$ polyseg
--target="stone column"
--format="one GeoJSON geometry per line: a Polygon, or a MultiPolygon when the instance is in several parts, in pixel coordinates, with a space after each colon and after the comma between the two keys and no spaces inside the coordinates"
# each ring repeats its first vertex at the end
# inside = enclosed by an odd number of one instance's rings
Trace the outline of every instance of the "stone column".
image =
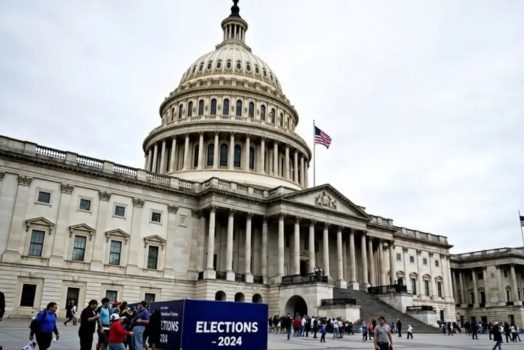
{"type": "Polygon", "coordinates": [[[173,172],[177,170],[176,167],[176,148],[177,144],[176,137],[173,137],[172,140],[171,152],[169,170],[170,168],[170,172],[173,172]]]}
{"type": "Polygon", "coordinates": [[[489,301],[489,295],[490,295],[488,279],[487,267],[484,267],[482,271],[483,275],[484,290],[485,296],[485,304],[487,305],[489,301]]]}
{"type": "Polygon", "coordinates": [[[502,267],[500,266],[496,266],[497,277],[497,281],[498,301],[500,303],[504,303],[504,306],[506,301],[506,296],[505,289],[502,278],[502,273],[501,271],[502,267]]]}
{"type": "Polygon", "coordinates": [[[185,138],[184,152],[183,165],[182,171],[185,171],[189,169],[189,135],[186,135],[185,138]]]}
{"type": "Polygon", "coordinates": [[[371,237],[370,237],[368,241],[368,254],[370,270],[370,284],[374,286],[377,285],[375,271],[375,265],[373,253],[373,241],[371,237]]]}
{"type": "Polygon", "coordinates": [[[464,282],[463,271],[459,271],[459,283],[460,293],[461,303],[464,304],[468,304],[466,300],[465,295],[464,282]]]}
{"type": "Polygon", "coordinates": [[[519,299],[517,289],[518,289],[517,280],[515,269],[515,265],[511,263],[510,267],[511,279],[511,284],[512,282],[511,288],[513,296],[513,300],[511,301],[518,301],[519,299]]]}
{"type": "Polygon", "coordinates": [[[352,229],[350,230],[349,239],[349,243],[350,265],[350,282],[352,286],[351,288],[354,289],[358,289],[357,279],[356,274],[355,244],[354,237],[354,230],[352,229]]]}
{"type": "Polygon", "coordinates": [[[278,275],[277,275],[281,283],[281,279],[284,275],[284,221],[284,215],[280,214],[278,221],[278,275]]]}
{"type": "Polygon", "coordinates": [[[329,259],[329,226],[327,223],[324,225],[323,234],[323,265],[324,273],[328,278],[329,279],[330,278],[329,259]]]}
{"type": "Polygon", "coordinates": [[[300,170],[301,168],[300,177],[300,183],[303,187],[305,184],[304,180],[305,178],[305,170],[304,161],[304,157],[302,154],[300,157],[300,170]]]}
{"type": "MultiPolygon", "coordinates": [[[[130,240],[129,245],[128,260],[126,266],[126,274],[138,275],[143,272],[141,268],[139,268],[139,252],[144,249],[144,243],[141,236],[142,231],[141,228],[143,212],[143,207],[145,203],[141,198],[133,198],[132,200],[133,206],[131,214],[130,240]]],[[[98,231],[96,234],[99,235],[98,231]]]]}
{"type": "Polygon", "coordinates": [[[234,169],[234,154],[235,138],[234,133],[231,133],[230,136],[229,149],[228,164],[228,168],[231,169],[229,170],[234,169]]]}
{"type": "Polygon", "coordinates": [[[152,164],[153,152],[151,148],[149,148],[147,158],[146,169],[144,170],[149,171],[153,170],[152,169],[152,164]]]}
{"type": "Polygon", "coordinates": [[[265,139],[262,138],[261,141],[260,151],[260,155],[259,160],[260,158],[260,163],[259,172],[263,174],[265,173],[265,139]]]}
{"type": "Polygon", "coordinates": [[[309,273],[313,273],[315,269],[316,265],[315,236],[315,221],[310,221],[309,230],[309,273]]]}
{"type": "MultiPolygon", "coordinates": [[[[186,266],[177,263],[177,258],[183,261],[190,260],[190,249],[187,249],[186,241],[184,237],[176,232],[176,215],[178,208],[173,205],[168,205],[167,222],[167,238],[166,247],[162,247],[161,249],[168,249],[164,255],[164,274],[165,278],[173,278],[186,275],[186,276],[191,275],[193,280],[197,279],[199,270],[193,270],[194,266],[190,267],[190,270],[186,270],[186,266]]],[[[200,213],[198,213],[198,217],[200,220],[200,213]]]]}
{"type": "Polygon", "coordinates": [[[261,258],[261,272],[263,277],[263,281],[264,283],[268,283],[267,279],[268,277],[267,264],[268,260],[267,257],[268,235],[268,224],[267,219],[264,215],[263,219],[262,228],[262,237],[261,258]]]}
{"type": "Polygon", "coordinates": [[[219,134],[217,133],[215,133],[214,140],[214,144],[213,163],[213,169],[217,169],[220,161],[219,156],[219,151],[220,147],[219,140],[219,134]]]}
{"type": "Polygon", "coordinates": [[[154,146],[153,157],[153,162],[151,170],[152,172],[156,172],[157,170],[157,165],[158,149],[158,145],[156,142],[154,146]]]}
{"type": "Polygon", "coordinates": [[[369,275],[368,266],[368,261],[366,251],[366,233],[362,232],[361,238],[361,242],[362,270],[362,281],[364,288],[367,288],[369,282],[368,273],[369,275]]]}
{"type": "Polygon", "coordinates": [[[347,288],[347,283],[344,279],[343,260],[342,236],[342,228],[339,226],[337,229],[337,287],[342,288],[347,288]]]}
{"type": "MultiPolygon", "coordinates": [[[[454,271],[450,271],[452,275],[452,291],[455,301],[455,303],[459,303],[460,295],[459,297],[458,287],[457,276],[456,271],[452,270],[454,271]]],[[[460,303],[462,303],[462,302],[460,299],[460,303]]]]}
{"type": "Polygon", "coordinates": [[[250,170],[249,166],[250,152],[250,137],[248,136],[246,136],[245,146],[244,163],[243,169],[246,171],[248,171],[250,170]]]}
{"type": "MultiPolygon", "coordinates": [[[[71,208],[73,186],[65,184],[61,184],[61,193],[58,211],[58,215],[55,232],[52,236],[53,243],[51,256],[49,262],[49,266],[58,267],[63,267],[64,263],[64,259],[68,260],[72,257],[66,257],[66,243],[68,239],[72,242],[74,242],[74,238],[70,233],[68,227],[71,208]]],[[[91,234],[88,240],[92,239],[91,234]]]]}
{"type": "Polygon", "coordinates": [[[245,253],[245,283],[253,283],[253,275],[251,269],[251,257],[252,253],[251,251],[252,231],[252,214],[248,213],[246,216],[246,220],[245,253]]]}
{"type": "Polygon", "coordinates": [[[230,281],[235,281],[235,273],[233,270],[233,246],[234,224],[234,211],[230,209],[228,217],[227,234],[226,257],[226,279],[230,281]]]}
{"type": "MultiPolygon", "coordinates": [[[[96,233],[93,246],[96,247],[93,251],[93,255],[90,267],[92,271],[103,271],[104,267],[106,248],[106,239],[105,234],[108,216],[112,213],[109,207],[109,202],[111,193],[99,191],[99,202],[96,220],[96,233]]],[[[122,245],[122,256],[125,255],[123,250],[129,248],[122,245]]],[[[125,265],[122,258],[119,264],[125,265]]]]}
{"type": "Polygon", "coordinates": [[[286,180],[290,180],[290,165],[289,167],[290,157],[289,146],[286,145],[285,149],[285,153],[284,170],[283,168],[284,173],[284,177],[286,180]]]}
{"type": "Polygon", "coordinates": [[[297,217],[295,221],[294,228],[294,242],[293,247],[294,251],[293,258],[293,274],[295,275],[299,275],[300,273],[300,218],[297,217]]]}
{"type": "Polygon", "coordinates": [[[379,240],[379,247],[378,245],[380,264],[380,281],[381,285],[385,285],[387,284],[386,279],[386,270],[387,272],[386,265],[386,260],[384,256],[384,244],[382,240],[379,240]]]}
{"type": "Polygon", "coordinates": [[[200,133],[199,136],[199,146],[198,153],[197,170],[199,170],[203,169],[204,165],[204,159],[203,155],[205,154],[204,151],[204,137],[203,133],[200,133]]]}
{"type": "Polygon", "coordinates": [[[274,175],[278,176],[279,173],[278,168],[278,144],[275,140],[273,150],[273,170],[271,173],[274,175]]]}
{"type": "Polygon", "coordinates": [[[299,178],[298,176],[299,172],[298,163],[298,150],[295,150],[294,153],[294,176],[293,180],[296,184],[297,183],[299,182],[299,178]]]}
{"type": "Polygon", "coordinates": [[[167,155],[166,150],[166,141],[165,138],[162,142],[161,147],[160,166],[159,172],[160,174],[164,174],[165,173],[166,165],[166,159],[167,155]]]}
{"type": "Polygon", "coordinates": [[[476,305],[474,306],[478,305],[478,294],[477,279],[476,274],[474,269],[472,269],[471,272],[472,279],[473,285],[473,297],[472,304],[476,305]]]}
{"type": "Polygon", "coordinates": [[[307,160],[306,161],[304,173],[305,178],[304,187],[307,188],[309,183],[308,179],[309,179],[308,171],[308,167],[307,160]]]}
{"type": "Polygon", "coordinates": [[[434,254],[431,252],[429,252],[429,258],[428,256],[430,271],[430,282],[429,280],[430,286],[430,296],[432,299],[436,297],[437,295],[437,293],[435,291],[435,286],[436,284],[434,278],[434,271],[433,267],[434,261],[434,254]]]}
{"type": "Polygon", "coordinates": [[[391,241],[389,245],[390,266],[390,284],[394,284],[396,279],[396,275],[395,260],[396,262],[395,252],[394,241],[391,241]]]}
{"type": "Polygon", "coordinates": [[[443,276],[443,282],[444,296],[447,300],[453,297],[449,294],[454,292],[452,290],[451,269],[449,257],[450,256],[442,255],[443,260],[446,264],[445,265],[445,269],[442,265],[441,267],[443,276]]]}
{"type": "Polygon", "coordinates": [[[210,210],[209,217],[208,241],[207,250],[207,258],[206,269],[204,272],[204,278],[209,279],[216,279],[216,272],[213,264],[214,260],[215,244],[215,232],[216,226],[215,228],[216,214],[216,207],[212,206],[210,210]]]}

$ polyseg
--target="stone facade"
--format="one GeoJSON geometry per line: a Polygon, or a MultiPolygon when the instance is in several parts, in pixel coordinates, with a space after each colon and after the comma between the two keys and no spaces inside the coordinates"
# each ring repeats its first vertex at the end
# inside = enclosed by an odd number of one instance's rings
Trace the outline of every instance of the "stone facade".
{"type": "MultiPolygon", "coordinates": [[[[184,73],[181,83],[160,106],[161,125],[149,133],[144,142],[145,165],[143,170],[5,137],[0,137],[0,268],[4,277],[0,281],[0,289],[6,293],[8,316],[31,315],[51,300],[63,305],[72,300],[83,306],[91,298],[107,297],[127,301],[196,298],[269,303],[271,315],[297,311],[313,314],[322,313],[321,300],[333,298],[333,288],[365,289],[369,286],[399,284],[407,285],[412,305],[431,305],[446,321],[456,317],[450,270],[450,246],[446,237],[395,226],[392,220],[368,213],[330,185],[308,187],[308,169],[312,151],[294,130],[300,117],[283,93],[275,75],[245,44],[246,22],[241,18],[235,5],[230,16],[223,21],[224,40],[215,51],[200,58],[184,73]]],[[[344,315],[357,316],[358,307],[344,306],[344,315]]]]}

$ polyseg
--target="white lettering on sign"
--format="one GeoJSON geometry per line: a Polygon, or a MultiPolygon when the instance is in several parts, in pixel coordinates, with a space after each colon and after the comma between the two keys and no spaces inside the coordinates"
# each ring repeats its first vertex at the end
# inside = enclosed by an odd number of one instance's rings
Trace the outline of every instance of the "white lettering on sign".
{"type": "Polygon", "coordinates": [[[221,321],[196,321],[196,333],[257,333],[259,328],[258,327],[258,322],[243,322],[221,321]]]}
{"type": "Polygon", "coordinates": [[[161,320],[161,330],[165,331],[178,332],[179,328],[179,322],[177,321],[167,321],[163,320],[162,322],[161,320]]]}

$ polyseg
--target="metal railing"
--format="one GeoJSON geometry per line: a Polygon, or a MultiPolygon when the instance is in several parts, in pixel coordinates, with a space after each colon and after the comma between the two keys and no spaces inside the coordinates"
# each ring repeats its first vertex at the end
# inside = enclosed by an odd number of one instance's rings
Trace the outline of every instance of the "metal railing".
{"type": "Polygon", "coordinates": [[[377,295],[384,294],[398,294],[407,293],[407,286],[403,285],[395,284],[397,285],[390,285],[378,286],[368,287],[368,293],[371,294],[377,295]]]}
{"type": "Polygon", "coordinates": [[[357,305],[357,303],[356,299],[350,298],[337,298],[335,299],[321,299],[321,306],[344,305],[357,305]]]}
{"type": "Polygon", "coordinates": [[[433,306],[429,305],[419,305],[415,306],[408,306],[406,310],[409,311],[433,311],[435,310],[433,306]]]}
{"type": "Polygon", "coordinates": [[[328,283],[328,276],[319,275],[314,273],[309,273],[311,274],[303,275],[295,275],[283,276],[282,279],[282,285],[304,284],[313,283],[328,283]]]}

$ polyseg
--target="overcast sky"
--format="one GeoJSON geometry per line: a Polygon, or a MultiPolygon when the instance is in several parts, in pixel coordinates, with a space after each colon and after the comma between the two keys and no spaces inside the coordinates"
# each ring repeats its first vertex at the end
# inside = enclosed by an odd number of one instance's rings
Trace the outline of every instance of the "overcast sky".
{"type": "MultiPolygon", "coordinates": [[[[284,91],[300,114],[299,133],[311,146],[312,120],[334,139],[329,151],[317,145],[317,184],[330,183],[370,213],[394,219],[395,224],[449,237],[453,253],[507,246],[523,246],[516,211],[524,206],[524,1],[458,1],[241,0],[241,16],[249,22],[247,41],[254,53],[266,61],[278,76],[284,91]]],[[[159,123],[158,106],[177,85],[182,74],[198,57],[214,49],[222,37],[220,22],[230,13],[231,0],[175,0],[163,1],[103,0],[68,1],[4,0],[0,4],[0,134],[136,167],[143,167],[142,140],[159,123]]]]}

